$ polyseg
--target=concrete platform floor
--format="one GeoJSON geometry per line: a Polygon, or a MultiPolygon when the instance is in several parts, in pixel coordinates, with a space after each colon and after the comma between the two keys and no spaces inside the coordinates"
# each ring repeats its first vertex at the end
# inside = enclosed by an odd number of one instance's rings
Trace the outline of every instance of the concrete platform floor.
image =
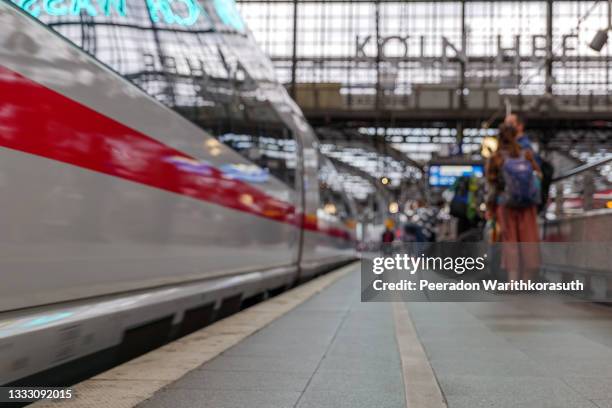
{"type": "MultiPolygon", "coordinates": [[[[523,295],[500,295],[501,302],[473,303],[360,303],[360,269],[356,264],[353,270],[313,296],[273,321],[265,321],[262,328],[178,379],[170,382],[138,406],[144,408],[231,408],[235,407],[266,408],[303,407],[332,408],[424,408],[448,406],[452,408],[500,407],[507,408],[612,408],[612,307],[586,303],[565,303],[548,299],[528,298],[523,295]]],[[[159,375],[144,373],[130,362],[118,372],[130,371],[131,380],[159,375]]],[[[300,288],[282,295],[289,299],[299,296],[300,288]]],[[[243,326],[248,314],[232,316],[243,326]]],[[[94,385],[101,388],[110,374],[106,374],[94,385]]],[[[140,360],[144,363],[158,360],[147,355],[140,360]]],[[[194,335],[193,340],[207,337],[204,333],[194,335]]],[[[179,341],[169,351],[181,346],[179,341]]],[[[176,354],[168,352],[171,361],[176,354]]]]}
{"type": "Polygon", "coordinates": [[[159,392],[151,399],[141,404],[143,408],[200,407],[231,408],[235,407],[264,408],[305,407],[314,408],[355,408],[359,407],[396,408],[405,406],[404,384],[402,377],[400,358],[395,337],[392,307],[390,303],[368,304],[360,303],[360,285],[358,267],[354,272],[342,279],[234,347],[159,392]]]}
{"type": "MultiPolygon", "coordinates": [[[[177,407],[320,407],[405,407],[404,381],[396,337],[391,303],[361,303],[359,275],[357,271],[342,279],[236,346],[167,387],[139,406],[146,408],[177,407]]],[[[407,305],[415,328],[449,408],[501,407],[612,408],[612,307],[582,303],[565,303],[503,295],[503,302],[473,303],[411,303],[407,305]]]]}
{"type": "Polygon", "coordinates": [[[586,303],[566,303],[515,296],[498,303],[411,303],[409,307],[414,324],[449,406],[453,408],[500,407],[612,408],[612,307],[586,303]]]}

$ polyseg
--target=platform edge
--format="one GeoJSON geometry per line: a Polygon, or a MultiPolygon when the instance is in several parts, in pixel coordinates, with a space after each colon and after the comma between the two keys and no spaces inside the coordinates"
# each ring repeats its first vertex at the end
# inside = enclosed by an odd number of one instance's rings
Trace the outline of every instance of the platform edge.
{"type": "Polygon", "coordinates": [[[74,407],[85,408],[132,408],[152,397],[157,392],[220,354],[279,318],[346,275],[358,265],[357,261],[305,283],[284,293],[238,313],[114,368],[73,386],[75,398],[70,400],[40,401],[30,406],[36,408],[70,408],[74,407]]]}

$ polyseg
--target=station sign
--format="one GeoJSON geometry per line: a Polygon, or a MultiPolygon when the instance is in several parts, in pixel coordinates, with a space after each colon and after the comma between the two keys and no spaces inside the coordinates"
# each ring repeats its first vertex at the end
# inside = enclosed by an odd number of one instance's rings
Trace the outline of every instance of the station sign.
{"type": "MultiPolygon", "coordinates": [[[[446,59],[452,55],[464,62],[468,62],[469,58],[466,51],[468,40],[467,36],[463,37],[459,43],[455,43],[445,36],[441,36],[441,41],[437,42],[422,35],[418,36],[406,35],[395,35],[381,36],[377,39],[375,35],[368,35],[364,37],[357,35],[355,39],[356,58],[360,59],[367,58],[395,59],[410,58],[428,58],[441,56],[446,59]],[[430,44],[441,44],[438,50],[430,44]]],[[[534,59],[546,57],[549,48],[554,49],[546,35],[538,34],[529,36],[530,49],[522,49],[523,35],[513,35],[511,40],[501,35],[497,35],[494,40],[496,44],[495,57],[500,60],[511,58],[519,59],[523,57],[534,59]]],[[[561,35],[560,54],[565,57],[577,54],[579,45],[579,36],[575,33],[561,35]]]]}

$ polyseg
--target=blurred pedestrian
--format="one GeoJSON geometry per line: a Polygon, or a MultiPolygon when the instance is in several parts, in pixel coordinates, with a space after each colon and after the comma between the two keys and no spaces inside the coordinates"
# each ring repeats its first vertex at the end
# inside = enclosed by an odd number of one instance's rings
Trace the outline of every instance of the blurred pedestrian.
{"type": "Polygon", "coordinates": [[[382,240],[382,249],[384,254],[390,254],[392,251],[392,247],[394,239],[395,241],[395,236],[394,232],[387,225],[384,232],[383,231],[381,242],[382,240]]]}
{"type": "Polygon", "coordinates": [[[405,226],[405,230],[414,235],[416,242],[434,242],[436,239],[436,232],[438,209],[426,204],[424,200],[418,200],[416,209],[414,210],[414,214],[410,217],[410,221],[405,226]]]}
{"type": "Polygon", "coordinates": [[[554,167],[552,163],[544,158],[533,149],[532,143],[529,137],[525,132],[525,119],[517,113],[506,116],[504,123],[515,128],[517,131],[516,141],[522,149],[526,149],[533,152],[535,160],[540,168],[542,176],[541,187],[541,201],[538,207],[538,211],[541,211],[545,209],[549,198],[549,194],[554,172],[554,167]]]}
{"type": "Polygon", "coordinates": [[[534,157],[533,151],[529,149],[522,149],[517,140],[517,130],[512,126],[505,124],[500,127],[499,134],[499,147],[497,151],[488,161],[486,171],[486,176],[493,193],[488,201],[488,217],[494,217],[500,228],[502,248],[502,265],[508,274],[508,280],[527,280],[534,279],[539,269],[539,250],[538,246],[539,238],[536,207],[540,200],[539,179],[541,175],[540,168],[534,157]]]}

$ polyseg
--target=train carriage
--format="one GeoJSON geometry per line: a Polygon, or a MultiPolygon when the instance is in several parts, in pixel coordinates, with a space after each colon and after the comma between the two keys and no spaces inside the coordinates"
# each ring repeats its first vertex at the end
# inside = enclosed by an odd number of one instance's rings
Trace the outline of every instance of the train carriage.
{"type": "Polygon", "coordinates": [[[260,298],[354,258],[354,207],[339,183],[333,181],[333,167],[320,156],[313,131],[274,74],[270,61],[258,48],[231,0],[183,1],[150,0],[0,0],[0,168],[0,276],[0,384],[10,383],[104,350],[113,350],[154,327],[161,343],[172,335],[188,332],[260,298]]]}

